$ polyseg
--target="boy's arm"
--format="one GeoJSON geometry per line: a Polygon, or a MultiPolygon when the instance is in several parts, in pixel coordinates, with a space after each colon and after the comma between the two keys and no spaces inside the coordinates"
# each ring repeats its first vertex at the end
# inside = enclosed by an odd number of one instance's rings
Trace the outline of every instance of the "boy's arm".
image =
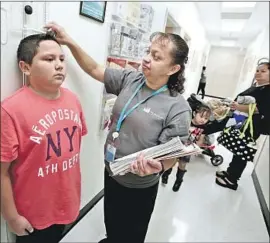
{"type": "Polygon", "coordinates": [[[33,228],[27,219],[26,219],[18,213],[15,203],[13,195],[11,180],[9,170],[11,163],[5,163],[1,162],[1,213],[3,217],[7,222],[12,232],[19,236],[25,235],[29,234],[26,231],[33,232],[33,228]]]}
{"type": "Polygon", "coordinates": [[[6,221],[11,221],[17,218],[18,217],[18,213],[16,208],[14,200],[13,195],[9,170],[11,163],[2,163],[1,161],[1,211],[2,215],[6,221]]]}
{"type": "Polygon", "coordinates": [[[27,234],[26,230],[32,233],[33,229],[29,222],[22,216],[20,216],[17,210],[14,199],[11,179],[10,174],[10,168],[18,156],[18,152],[19,144],[18,137],[14,123],[9,113],[3,107],[1,103],[1,105],[1,159],[1,179],[0,177],[1,185],[1,213],[3,217],[7,222],[12,232],[19,236],[27,234]]]}

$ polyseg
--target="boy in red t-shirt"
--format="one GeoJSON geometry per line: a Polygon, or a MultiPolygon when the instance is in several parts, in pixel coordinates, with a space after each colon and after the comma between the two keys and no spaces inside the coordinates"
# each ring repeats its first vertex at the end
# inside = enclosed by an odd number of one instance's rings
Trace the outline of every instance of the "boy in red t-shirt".
{"type": "Polygon", "coordinates": [[[17,236],[16,243],[29,242],[46,242],[55,243],[60,241],[64,226],[75,221],[79,213],[81,192],[80,155],[81,140],[87,131],[81,105],[75,94],[66,89],[61,87],[66,75],[66,67],[64,54],[59,43],[49,35],[39,34],[29,36],[23,39],[19,45],[17,53],[18,64],[22,72],[26,75],[29,85],[21,88],[15,93],[1,102],[1,212],[11,229],[17,236]]]}

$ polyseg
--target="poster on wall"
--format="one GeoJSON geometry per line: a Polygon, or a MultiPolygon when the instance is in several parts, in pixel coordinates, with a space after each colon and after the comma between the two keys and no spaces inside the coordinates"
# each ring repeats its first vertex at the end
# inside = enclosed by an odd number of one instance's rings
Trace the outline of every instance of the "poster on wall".
{"type": "Polygon", "coordinates": [[[81,1],[80,4],[80,15],[93,19],[99,22],[104,23],[106,8],[106,1],[91,2],[85,1],[81,1]]]}

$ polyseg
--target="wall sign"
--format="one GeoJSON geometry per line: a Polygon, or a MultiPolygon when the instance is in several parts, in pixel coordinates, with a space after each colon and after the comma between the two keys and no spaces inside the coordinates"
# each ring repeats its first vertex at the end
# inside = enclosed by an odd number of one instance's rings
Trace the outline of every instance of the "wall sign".
{"type": "Polygon", "coordinates": [[[80,15],[93,19],[102,23],[104,23],[106,8],[106,1],[91,2],[85,1],[81,1],[80,6],[80,15]]]}

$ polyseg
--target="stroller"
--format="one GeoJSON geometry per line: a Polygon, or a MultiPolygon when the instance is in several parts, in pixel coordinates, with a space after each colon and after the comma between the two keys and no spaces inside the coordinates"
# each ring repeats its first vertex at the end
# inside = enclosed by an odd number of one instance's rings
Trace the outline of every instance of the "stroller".
{"type": "MultiPolygon", "coordinates": [[[[205,136],[203,145],[202,145],[199,147],[203,150],[202,153],[203,154],[210,157],[212,165],[214,166],[218,166],[222,164],[223,162],[223,157],[220,155],[215,154],[214,149],[215,149],[215,145],[214,144],[215,138],[213,134],[206,134],[204,133],[205,136]]],[[[191,94],[191,95],[187,100],[193,112],[194,111],[199,107],[197,106],[204,106],[209,107],[202,99],[195,94],[191,94]]],[[[211,120],[208,124],[207,122],[206,128],[210,123],[211,125],[211,120]]]]}
{"type": "Polygon", "coordinates": [[[202,154],[203,154],[210,157],[212,165],[217,166],[221,165],[223,162],[223,157],[221,155],[217,154],[215,154],[214,150],[215,148],[214,141],[212,141],[214,137],[214,135],[206,135],[205,138],[205,144],[204,144],[199,148],[203,149],[202,154]]]}

